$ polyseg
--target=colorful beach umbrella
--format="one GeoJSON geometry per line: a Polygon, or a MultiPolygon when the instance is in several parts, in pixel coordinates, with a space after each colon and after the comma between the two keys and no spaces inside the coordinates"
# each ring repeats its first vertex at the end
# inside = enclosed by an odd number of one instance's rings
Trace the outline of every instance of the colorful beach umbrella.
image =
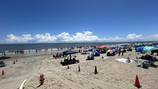
{"type": "Polygon", "coordinates": [[[103,49],[109,48],[109,47],[105,45],[100,45],[102,46],[99,46],[96,48],[103,49]]]}
{"type": "Polygon", "coordinates": [[[142,53],[143,51],[144,46],[139,46],[141,47],[136,47],[135,51],[136,49],[136,52],[138,52],[142,53]]]}
{"type": "Polygon", "coordinates": [[[143,49],[143,53],[151,52],[152,49],[154,49],[154,46],[145,46],[143,49]]]}

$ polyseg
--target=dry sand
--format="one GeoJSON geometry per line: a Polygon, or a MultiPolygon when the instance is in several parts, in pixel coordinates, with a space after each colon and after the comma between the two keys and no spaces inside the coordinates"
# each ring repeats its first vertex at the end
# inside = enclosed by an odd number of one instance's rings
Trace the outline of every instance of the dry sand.
{"type": "MultiPolygon", "coordinates": [[[[135,76],[138,74],[142,87],[141,89],[158,89],[158,68],[154,68],[150,67],[149,69],[143,69],[138,67],[137,68],[135,63],[129,64],[120,63],[114,60],[115,59],[120,57],[117,56],[113,57],[109,57],[105,56],[105,54],[98,57],[94,60],[86,61],[86,55],[76,54],[78,59],[80,60],[80,63],[76,64],[70,65],[70,69],[67,69],[67,66],[61,66],[60,63],[61,59],[54,60],[51,55],[34,56],[21,58],[15,58],[19,60],[18,61],[15,65],[11,64],[13,63],[14,58],[10,59],[7,62],[8,66],[4,68],[0,68],[0,70],[4,69],[5,71],[5,76],[0,76],[0,89],[17,89],[23,81],[23,80],[27,79],[25,86],[25,89],[136,89],[138,88],[134,87],[135,76]],[[39,83],[38,79],[40,74],[44,74],[45,78],[45,80],[44,85],[41,86],[37,88],[39,84],[39,83]],[[97,76],[94,74],[94,66],[97,66],[98,72],[97,76]],[[82,72],[78,72],[78,65],[80,65],[81,71],[82,72]],[[101,58],[101,56],[104,56],[104,59],[101,58]]],[[[134,54],[130,53],[127,53],[124,57],[130,56],[130,58],[135,58],[134,54]]]]}

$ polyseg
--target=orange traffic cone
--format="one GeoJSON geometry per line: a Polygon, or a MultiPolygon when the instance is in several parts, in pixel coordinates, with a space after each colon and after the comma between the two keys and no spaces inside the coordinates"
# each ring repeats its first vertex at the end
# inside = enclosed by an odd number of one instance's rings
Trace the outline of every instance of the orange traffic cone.
{"type": "Polygon", "coordinates": [[[97,67],[96,65],[95,67],[94,74],[98,74],[97,67]]]}
{"type": "Polygon", "coordinates": [[[13,64],[15,64],[15,60],[14,59],[13,64]]]}
{"type": "Polygon", "coordinates": [[[37,88],[43,85],[45,80],[44,75],[45,74],[40,74],[39,79],[39,83],[40,83],[37,87],[37,88]]]}
{"type": "Polygon", "coordinates": [[[137,74],[136,76],[135,83],[135,87],[139,88],[137,89],[141,88],[140,82],[137,74]]]}
{"type": "Polygon", "coordinates": [[[43,74],[41,74],[39,80],[41,86],[42,84],[43,86],[44,82],[45,79],[43,74]]]}
{"type": "Polygon", "coordinates": [[[80,66],[78,64],[78,72],[80,72],[80,66]]]}
{"type": "Polygon", "coordinates": [[[70,69],[69,65],[68,64],[67,69],[70,69]]]}
{"type": "Polygon", "coordinates": [[[3,69],[1,73],[3,75],[1,76],[5,75],[5,73],[3,69]]]}

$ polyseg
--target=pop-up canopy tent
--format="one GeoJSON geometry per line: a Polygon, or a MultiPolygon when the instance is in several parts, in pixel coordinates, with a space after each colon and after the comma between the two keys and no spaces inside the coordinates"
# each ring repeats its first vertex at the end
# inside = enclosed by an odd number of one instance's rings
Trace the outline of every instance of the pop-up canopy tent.
{"type": "Polygon", "coordinates": [[[105,45],[100,45],[102,46],[97,46],[97,47],[101,53],[106,53],[106,52],[109,48],[109,47],[105,45]]]}
{"type": "Polygon", "coordinates": [[[155,47],[153,46],[139,46],[141,47],[136,47],[136,52],[145,53],[151,52],[154,48],[155,50],[155,47]]]}
{"type": "Polygon", "coordinates": [[[143,53],[151,52],[152,49],[154,49],[154,46],[145,46],[143,49],[143,53]]]}
{"type": "Polygon", "coordinates": [[[66,50],[68,51],[64,51],[63,54],[64,55],[69,55],[77,53],[77,52],[70,50],[66,50]]]}
{"type": "Polygon", "coordinates": [[[68,56],[69,54],[70,60],[72,58],[71,54],[73,54],[77,53],[77,52],[70,50],[65,51],[63,52],[63,56],[68,56]]]}
{"type": "Polygon", "coordinates": [[[135,51],[136,49],[136,52],[138,52],[142,53],[143,51],[144,46],[139,46],[141,47],[136,47],[135,51]]]}

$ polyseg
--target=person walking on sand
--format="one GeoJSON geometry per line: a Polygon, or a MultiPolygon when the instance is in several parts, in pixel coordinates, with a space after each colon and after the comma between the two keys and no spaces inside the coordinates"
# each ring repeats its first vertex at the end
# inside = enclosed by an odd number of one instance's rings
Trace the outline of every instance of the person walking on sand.
{"type": "Polygon", "coordinates": [[[119,55],[118,53],[119,57],[121,53],[121,48],[120,47],[118,51],[119,55]]]}
{"type": "Polygon", "coordinates": [[[124,54],[124,49],[121,49],[121,53],[122,55],[121,56],[125,55],[124,54]]]}

